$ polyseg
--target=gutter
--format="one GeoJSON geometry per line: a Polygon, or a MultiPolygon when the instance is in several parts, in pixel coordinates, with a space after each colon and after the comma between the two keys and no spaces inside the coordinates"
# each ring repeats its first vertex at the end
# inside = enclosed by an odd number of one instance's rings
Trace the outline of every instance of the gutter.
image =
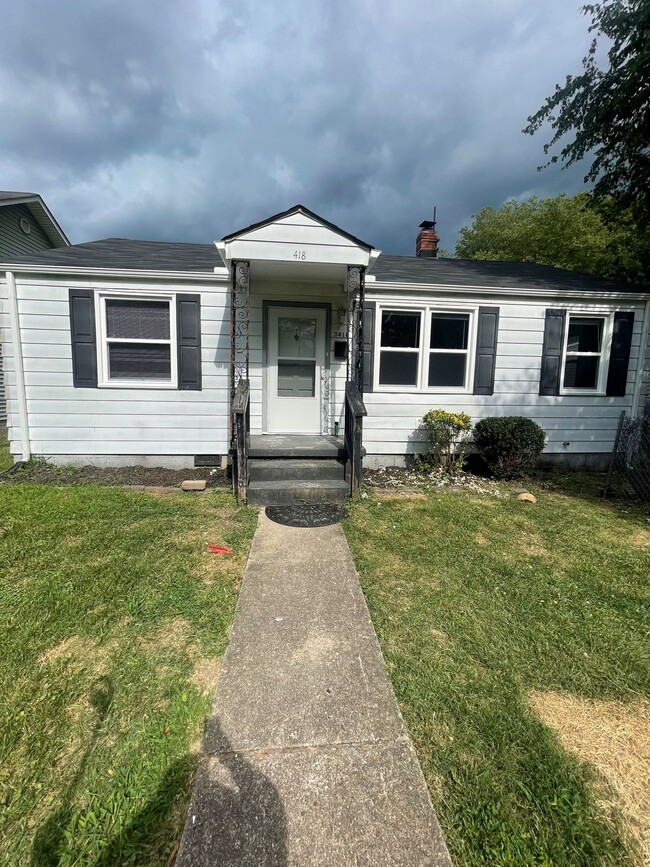
{"type": "Polygon", "coordinates": [[[375,280],[372,290],[368,290],[368,294],[383,291],[392,291],[414,293],[420,292],[429,294],[438,291],[448,293],[464,293],[497,296],[514,296],[526,299],[537,297],[558,299],[577,298],[592,300],[618,301],[624,299],[631,301],[648,301],[649,292],[642,293],[625,291],[615,292],[584,291],[565,289],[539,289],[528,286],[511,287],[439,284],[420,284],[375,280]]]}
{"type": "Polygon", "coordinates": [[[226,268],[215,270],[216,273],[163,271],[135,269],[93,268],[39,264],[34,265],[3,263],[0,267],[0,273],[5,270],[8,272],[44,275],[91,276],[115,278],[126,277],[144,278],[148,279],[181,280],[193,282],[207,282],[216,283],[229,279],[229,273],[226,268]]]}
{"type": "Polygon", "coordinates": [[[18,412],[22,461],[29,461],[31,453],[25,385],[19,315],[15,281],[14,274],[7,270],[6,275],[12,351],[14,362],[15,383],[18,412]]]}

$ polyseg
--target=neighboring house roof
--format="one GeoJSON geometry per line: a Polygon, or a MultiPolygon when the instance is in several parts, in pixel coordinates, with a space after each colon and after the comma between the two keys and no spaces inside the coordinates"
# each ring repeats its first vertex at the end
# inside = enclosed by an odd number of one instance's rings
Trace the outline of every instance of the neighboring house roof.
{"type": "Polygon", "coordinates": [[[24,204],[29,210],[33,217],[55,248],[68,247],[70,243],[67,237],[45,204],[41,196],[31,192],[7,191],[0,191],[0,207],[24,204]]]}
{"type": "MultiPolygon", "coordinates": [[[[416,285],[467,286],[508,289],[559,290],[602,293],[617,292],[647,293],[648,287],[610,281],[549,266],[531,263],[420,258],[413,256],[395,256],[382,254],[371,269],[376,281],[416,285]]],[[[213,274],[215,268],[222,268],[222,261],[214,244],[177,243],[110,238],[14,258],[6,265],[50,266],[61,268],[161,271],[213,274]]]]}
{"type": "Polygon", "coordinates": [[[257,222],[237,231],[224,236],[221,240],[226,241],[232,240],[257,229],[298,213],[302,213],[357,245],[369,250],[373,250],[373,245],[367,243],[320,216],[303,205],[298,204],[288,209],[278,213],[261,221],[257,222]]]}

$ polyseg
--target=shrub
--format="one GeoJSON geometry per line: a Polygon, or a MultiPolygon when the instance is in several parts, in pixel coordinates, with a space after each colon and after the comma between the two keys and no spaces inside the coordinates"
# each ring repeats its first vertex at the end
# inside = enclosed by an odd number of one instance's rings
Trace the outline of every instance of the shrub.
{"type": "Polygon", "coordinates": [[[420,467],[442,469],[447,472],[452,472],[462,467],[466,454],[467,441],[471,428],[471,420],[468,414],[462,413],[451,413],[436,408],[426,413],[421,421],[427,436],[428,448],[426,453],[415,460],[420,467]]]}
{"type": "Polygon", "coordinates": [[[544,447],[546,436],[542,428],[531,419],[518,416],[484,418],[476,424],[474,431],[474,444],[493,474],[498,478],[510,478],[522,475],[532,470],[535,466],[544,447]]]}

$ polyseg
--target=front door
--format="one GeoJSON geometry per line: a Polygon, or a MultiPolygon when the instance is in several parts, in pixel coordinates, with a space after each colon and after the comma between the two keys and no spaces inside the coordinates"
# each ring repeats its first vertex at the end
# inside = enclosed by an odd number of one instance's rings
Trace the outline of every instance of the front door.
{"type": "Polygon", "coordinates": [[[321,434],[321,373],[325,363],[326,333],[326,312],[325,308],[291,307],[269,307],[267,391],[266,408],[268,433],[321,434]]]}

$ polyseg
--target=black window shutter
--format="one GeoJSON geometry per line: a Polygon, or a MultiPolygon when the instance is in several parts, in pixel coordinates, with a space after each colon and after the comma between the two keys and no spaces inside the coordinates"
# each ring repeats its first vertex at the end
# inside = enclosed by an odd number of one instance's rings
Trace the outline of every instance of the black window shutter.
{"type": "Polygon", "coordinates": [[[499,308],[495,307],[479,307],[478,320],[474,383],[473,394],[490,395],[494,393],[495,370],[498,338],[499,308]]]}
{"type": "Polygon", "coordinates": [[[554,396],[560,394],[561,371],[566,318],[566,311],[561,309],[547,309],[542,354],[539,391],[540,395],[554,396]]]}
{"type": "Polygon", "coordinates": [[[73,379],[74,388],[97,388],[97,362],[94,294],[93,290],[69,289],[69,300],[71,336],[73,379]]]}
{"type": "Polygon", "coordinates": [[[369,393],[373,391],[374,349],[374,333],[376,313],[376,302],[365,302],[363,313],[363,385],[362,392],[369,393]]]}
{"type": "Polygon", "coordinates": [[[612,340],[606,391],[607,396],[624,396],[626,392],[626,387],[634,320],[634,312],[615,312],[614,319],[612,340]]]}
{"type": "Polygon", "coordinates": [[[178,365],[178,390],[201,390],[202,386],[201,363],[201,325],[200,294],[178,294],[177,299],[177,343],[178,365]]]}

